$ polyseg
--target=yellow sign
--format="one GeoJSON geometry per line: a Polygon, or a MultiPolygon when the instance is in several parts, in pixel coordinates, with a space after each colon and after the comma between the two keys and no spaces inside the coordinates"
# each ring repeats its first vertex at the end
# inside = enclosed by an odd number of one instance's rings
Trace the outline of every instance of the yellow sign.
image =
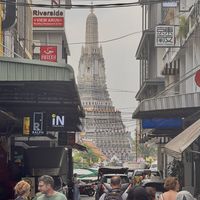
{"type": "Polygon", "coordinates": [[[23,135],[30,135],[30,117],[24,117],[23,120],[23,135]]]}

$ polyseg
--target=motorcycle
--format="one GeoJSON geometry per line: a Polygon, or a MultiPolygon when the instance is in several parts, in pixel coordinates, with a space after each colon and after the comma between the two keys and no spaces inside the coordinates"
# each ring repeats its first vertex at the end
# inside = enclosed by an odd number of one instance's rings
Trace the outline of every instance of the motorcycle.
{"type": "Polygon", "coordinates": [[[95,194],[95,185],[93,184],[83,184],[79,185],[79,190],[81,195],[87,195],[91,197],[92,196],[95,194]]]}

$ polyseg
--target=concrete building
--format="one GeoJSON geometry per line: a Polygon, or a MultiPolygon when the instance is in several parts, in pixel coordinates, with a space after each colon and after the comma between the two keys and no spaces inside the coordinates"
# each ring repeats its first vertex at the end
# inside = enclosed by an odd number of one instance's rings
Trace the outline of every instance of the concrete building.
{"type": "MultiPolygon", "coordinates": [[[[151,29],[157,31],[151,35],[158,38],[158,25],[164,30],[163,24],[173,31],[172,40],[172,44],[168,46],[163,44],[155,49],[151,58],[160,61],[153,66],[157,68],[161,67],[159,73],[163,80],[164,86],[160,92],[142,99],[137,99],[141,101],[132,116],[141,120],[141,127],[144,127],[140,131],[143,138],[147,143],[151,137],[158,143],[164,140],[164,144],[159,144],[160,152],[158,159],[160,164],[159,168],[164,171],[165,176],[170,174],[178,176],[184,189],[188,190],[197,197],[200,195],[200,182],[198,178],[200,172],[199,168],[200,164],[199,160],[200,142],[199,138],[200,134],[200,126],[199,115],[200,111],[199,90],[199,69],[200,59],[199,55],[200,41],[199,33],[200,1],[182,0],[179,3],[170,1],[165,1],[166,4],[162,3],[145,5],[143,7],[157,7],[156,11],[149,9],[145,9],[150,12],[149,15],[148,23],[154,21],[154,25],[151,29]],[[145,120],[150,121],[155,124],[148,129],[144,128],[145,120]],[[157,21],[159,15],[154,14],[162,12],[161,21],[157,21]],[[176,122],[180,122],[178,126],[174,126],[176,122]],[[167,126],[160,126],[167,122],[167,126]]],[[[154,50],[159,41],[155,39],[155,44],[153,43],[150,48],[154,50]]],[[[151,70],[152,65],[147,62],[148,66],[145,70],[146,73],[151,70]]],[[[140,50],[141,43],[146,40],[142,39],[138,49],[140,50]]],[[[143,51],[138,51],[135,57],[141,53],[143,51]]],[[[142,56],[138,59],[145,60],[142,56]]],[[[145,41],[150,42],[150,38],[145,41]]],[[[153,90],[152,85],[149,90],[153,90]]],[[[141,86],[140,91],[144,88],[141,86]]],[[[145,2],[141,0],[141,4],[145,2]]],[[[145,32],[144,30],[143,35],[144,37],[145,32]]],[[[162,37],[160,41],[165,37],[162,37]]]]}
{"type": "Polygon", "coordinates": [[[32,27],[32,14],[30,6],[27,6],[32,2],[28,0],[22,2],[28,5],[26,6],[22,6],[18,5],[19,1],[12,0],[11,3],[6,3],[2,5],[5,7],[3,16],[2,27],[3,38],[2,39],[3,52],[1,52],[1,55],[8,57],[21,57],[25,58],[32,59],[32,42],[33,38],[32,27]]]}
{"type": "MultiPolygon", "coordinates": [[[[32,7],[33,39],[33,59],[37,59],[50,62],[67,63],[67,58],[70,54],[69,48],[68,46],[65,28],[65,10],[71,8],[71,0],[68,1],[64,0],[52,0],[50,6],[45,8],[43,7],[32,7]],[[66,8],[60,7],[60,5],[66,4],[66,8]],[[53,7],[52,9],[51,4],[53,7]]],[[[33,2],[41,4],[41,1],[35,0],[33,2]]]]}
{"type": "Polygon", "coordinates": [[[130,133],[125,130],[125,127],[122,121],[120,111],[116,110],[109,96],[106,83],[105,66],[102,50],[102,46],[99,46],[98,37],[98,20],[92,9],[91,12],[88,16],[86,22],[86,36],[85,34],[86,42],[85,47],[82,47],[81,57],[79,62],[78,81],[78,87],[81,99],[85,112],[86,116],[84,120],[84,126],[86,134],[85,137],[92,140],[99,149],[110,159],[115,156],[121,161],[123,161],[131,159],[132,153],[132,141],[130,135],[130,133]]]}

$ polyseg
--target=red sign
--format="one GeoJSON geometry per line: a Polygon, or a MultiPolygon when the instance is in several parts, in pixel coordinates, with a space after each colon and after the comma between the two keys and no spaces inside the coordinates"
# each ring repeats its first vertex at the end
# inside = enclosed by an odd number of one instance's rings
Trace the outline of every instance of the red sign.
{"type": "Polygon", "coordinates": [[[64,27],[64,17],[33,17],[33,27],[64,27]]]}
{"type": "Polygon", "coordinates": [[[195,81],[198,87],[199,86],[200,88],[200,70],[198,70],[195,75],[195,81]]]}
{"type": "Polygon", "coordinates": [[[55,46],[41,46],[40,49],[40,60],[52,62],[57,62],[57,47],[55,46]]]}

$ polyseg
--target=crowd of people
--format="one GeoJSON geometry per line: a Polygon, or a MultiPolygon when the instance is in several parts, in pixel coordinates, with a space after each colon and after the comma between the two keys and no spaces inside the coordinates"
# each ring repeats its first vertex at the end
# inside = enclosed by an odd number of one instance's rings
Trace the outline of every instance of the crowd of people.
{"type": "MultiPolygon", "coordinates": [[[[175,177],[167,177],[164,182],[164,186],[165,192],[161,193],[159,197],[156,197],[156,188],[152,187],[143,187],[138,185],[136,186],[133,185],[125,192],[121,190],[121,180],[119,176],[113,176],[111,179],[111,185],[112,189],[108,192],[103,194],[102,195],[99,200],[195,200],[195,199],[190,192],[184,190],[180,191],[180,185],[178,179],[175,177]]],[[[63,194],[54,190],[54,180],[51,176],[43,175],[38,180],[38,189],[39,191],[34,198],[34,200],[67,200],[67,197],[63,194]]],[[[23,180],[18,182],[14,188],[15,192],[16,198],[15,200],[27,200],[30,194],[31,187],[29,183],[23,180]]],[[[80,200],[80,193],[78,193],[78,188],[77,184],[78,184],[77,178],[78,177],[74,176],[74,197],[73,195],[74,200],[80,200]]]]}
{"type": "Polygon", "coordinates": [[[184,190],[180,191],[180,185],[178,179],[175,177],[167,177],[164,182],[164,186],[165,192],[160,194],[158,198],[156,195],[156,188],[152,187],[145,187],[137,185],[134,185],[127,190],[127,192],[121,193],[120,177],[114,176],[111,180],[111,185],[112,189],[109,193],[103,194],[100,198],[100,200],[195,200],[195,199],[190,192],[184,190]]]}
{"type": "MultiPolygon", "coordinates": [[[[67,200],[66,196],[63,194],[54,190],[54,180],[51,176],[47,175],[42,175],[38,180],[38,188],[39,192],[34,198],[34,200],[67,200]]],[[[16,199],[14,200],[28,200],[28,199],[30,192],[31,187],[30,184],[23,180],[19,182],[18,182],[15,187],[14,189],[15,191],[16,199]]]]}

